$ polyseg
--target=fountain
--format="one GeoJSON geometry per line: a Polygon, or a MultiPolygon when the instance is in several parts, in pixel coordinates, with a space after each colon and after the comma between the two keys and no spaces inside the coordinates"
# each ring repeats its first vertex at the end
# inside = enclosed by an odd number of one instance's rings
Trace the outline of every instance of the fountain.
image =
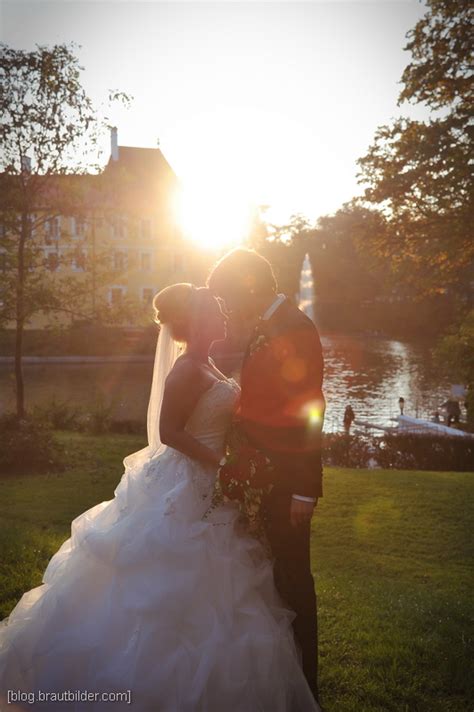
{"type": "Polygon", "coordinates": [[[309,256],[307,253],[304,259],[300,277],[299,303],[299,307],[313,322],[315,321],[314,312],[314,284],[312,270],[309,256]]]}

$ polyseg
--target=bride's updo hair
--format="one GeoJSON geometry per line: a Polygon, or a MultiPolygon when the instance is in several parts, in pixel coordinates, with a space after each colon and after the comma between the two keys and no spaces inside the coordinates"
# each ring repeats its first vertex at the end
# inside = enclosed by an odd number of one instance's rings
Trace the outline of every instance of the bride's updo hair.
{"type": "Polygon", "coordinates": [[[167,324],[170,326],[172,335],[175,340],[181,342],[186,342],[190,336],[196,302],[196,297],[199,291],[195,286],[190,283],[179,283],[166,287],[156,294],[153,299],[153,306],[155,313],[154,319],[157,324],[167,324]]]}

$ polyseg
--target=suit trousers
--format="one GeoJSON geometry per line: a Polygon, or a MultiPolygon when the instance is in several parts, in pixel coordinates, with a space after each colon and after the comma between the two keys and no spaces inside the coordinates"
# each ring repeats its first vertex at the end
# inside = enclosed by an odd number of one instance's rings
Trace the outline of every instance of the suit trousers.
{"type": "Polygon", "coordinates": [[[317,619],[317,600],[310,562],[310,522],[295,527],[291,525],[290,518],[291,494],[279,491],[275,487],[262,503],[266,532],[274,559],[274,579],[277,590],[284,601],[296,614],[293,624],[295,639],[301,650],[303,670],[309,685],[316,699],[318,698],[318,642],[317,619]]]}

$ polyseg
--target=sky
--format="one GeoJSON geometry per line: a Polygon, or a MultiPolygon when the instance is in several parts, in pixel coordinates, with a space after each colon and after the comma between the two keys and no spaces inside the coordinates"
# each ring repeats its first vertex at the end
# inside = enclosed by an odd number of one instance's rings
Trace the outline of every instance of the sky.
{"type": "MultiPolygon", "coordinates": [[[[366,154],[378,127],[401,115],[427,119],[429,112],[420,106],[397,105],[402,71],[410,61],[405,34],[426,11],[424,0],[409,0],[273,2],[185,2],[93,1],[0,0],[0,40],[16,48],[31,49],[36,45],[75,41],[82,46],[76,51],[84,68],[82,83],[96,104],[105,100],[108,88],[119,89],[134,96],[130,109],[116,108],[109,117],[118,128],[119,145],[153,147],[159,146],[180,179],[186,195],[184,211],[197,228],[199,221],[217,230],[224,214],[237,232],[251,205],[269,205],[268,217],[280,223],[292,214],[303,213],[312,221],[323,215],[331,214],[363,189],[356,181],[356,159],[366,154]]],[[[108,160],[109,144],[106,138],[104,162],[108,160]]]]}

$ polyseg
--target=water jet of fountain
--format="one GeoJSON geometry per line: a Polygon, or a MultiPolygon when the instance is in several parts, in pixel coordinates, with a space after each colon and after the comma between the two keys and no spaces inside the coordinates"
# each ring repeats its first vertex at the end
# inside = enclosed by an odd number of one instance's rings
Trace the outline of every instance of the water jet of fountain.
{"type": "Polygon", "coordinates": [[[306,254],[303,263],[300,278],[299,303],[299,307],[313,322],[315,321],[314,310],[314,282],[310,260],[308,254],[306,254]]]}

